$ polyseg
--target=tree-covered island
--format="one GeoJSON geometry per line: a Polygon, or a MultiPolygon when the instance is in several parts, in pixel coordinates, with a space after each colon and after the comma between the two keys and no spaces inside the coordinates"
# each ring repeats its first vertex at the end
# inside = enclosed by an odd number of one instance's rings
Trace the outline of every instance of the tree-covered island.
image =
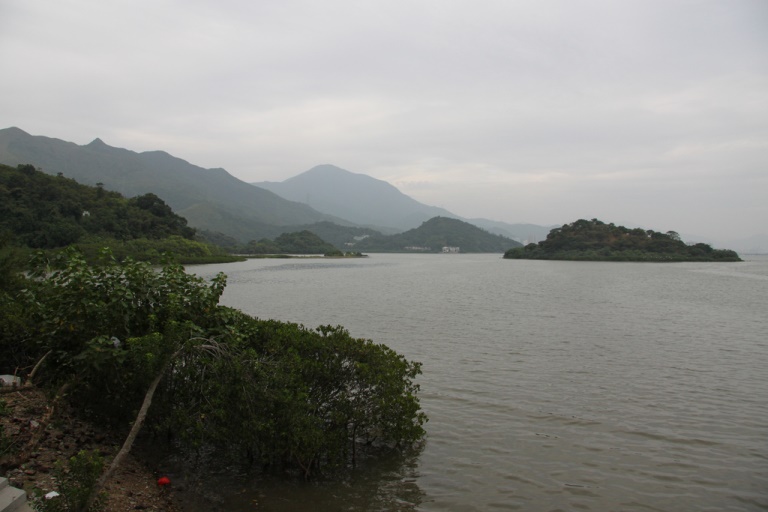
{"type": "Polygon", "coordinates": [[[545,241],[529,244],[523,247],[509,249],[504,255],[505,259],[577,260],[584,261],[628,261],[651,262],[681,262],[686,261],[709,262],[733,262],[742,261],[735,251],[714,249],[707,244],[699,243],[689,245],[682,241],[677,233],[672,231],[665,233],[637,228],[631,229],[611,223],[607,224],[597,219],[587,220],[581,219],[551,230],[545,241]]]}

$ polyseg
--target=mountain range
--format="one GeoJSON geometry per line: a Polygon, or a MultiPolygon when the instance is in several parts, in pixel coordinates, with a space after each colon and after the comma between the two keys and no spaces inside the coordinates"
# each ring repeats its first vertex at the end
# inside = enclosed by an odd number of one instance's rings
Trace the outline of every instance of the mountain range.
{"type": "Polygon", "coordinates": [[[321,213],[303,204],[286,200],[267,190],[252,186],[234,177],[223,169],[204,169],[162,151],[138,152],[109,146],[99,139],[83,146],[53,138],[31,135],[17,128],[0,129],[0,163],[12,166],[29,163],[49,174],[61,174],[87,185],[98,185],[131,197],[151,192],[162,198],[174,211],[188,220],[190,226],[205,230],[222,233],[242,241],[277,236],[293,226],[328,221],[343,225],[352,225],[349,221],[321,213]]]}
{"type": "MultiPolygon", "coordinates": [[[[463,218],[444,209],[423,204],[404,194],[387,182],[329,165],[320,165],[282,182],[245,183],[221,168],[205,169],[162,151],[137,152],[108,145],[98,138],[85,146],[43,136],[33,136],[18,128],[0,129],[0,163],[12,166],[29,163],[49,174],[62,174],[86,185],[100,185],[129,197],[153,192],[208,238],[229,239],[242,243],[263,238],[273,239],[283,233],[300,231],[310,226],[322,226],[337,247],[353,228],[361,235],[361,229],[372,228],[384,234],[394,234],[416,228],[426,220],[437,216],[463,220],[490,232],[523,242],[543,241],[554,226],[515,224],[479,218],[463,218]]],[[[761,234],[744,239],[725,242],[698,238],[715,246],[731,248],[741,253],[768,253],[768,236],[761,234]]]]}
{"type": "MultiPolygon", "coordinates": [[[[423,204],[402,193],[389,183],[361,174],[353,173],[331,165],[321,165],[284,182],[249,184],[236,178],[221,168],[205,169],[162,151],[136,152],[108,145],[98,138],[85,146],[43,136],[33,136],[18,128],[0,129],[0,163],[12,166],[29,163],[49,174],[61,174],[88,185],[98,185],[131,197],[151,192],[162,198],[176,212],[188,220],[189,225],[206,232],[223,234],[242,242],[275,237],[285,232],[302,230],[312,225],[355,227],[368,227],[385,234],[393,234],[416,228],[425,221],[436,216],[465,220],[490,232],[518,240],[531,236],[543,239],[550,228],[536,225],[516,225],[482,219],[464,219],[444,209],[423,204]]],[[[344,235],[337,229],[335,235],[339,239],[344,235]]]]}

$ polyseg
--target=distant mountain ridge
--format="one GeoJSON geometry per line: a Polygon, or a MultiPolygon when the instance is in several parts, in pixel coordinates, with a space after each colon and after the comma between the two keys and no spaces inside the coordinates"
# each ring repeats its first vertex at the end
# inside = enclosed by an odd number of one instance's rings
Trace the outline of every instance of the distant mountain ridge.
{"type": "Polygon", "coordinates": [[[544,238],[553,226],[541,226],[530,224],[512,224],[480,218],[467,219],[442,208],[423,204],[408,196],[389,183],[364,174],[354,173],[325,163],[281,182],[256,182],[251,184],[271,191],[288,200],[302,202],[321,212],[351,220],[361,225],[387,232],[401,232],[419,227],[424,222],[437,216],[462,220],[493,233],[521,241],[536,241],[544,238]]]}
{"type": "Polygon", "coordinates": [[[302,202],[321,212],[335,212],[331,215],[354,220],[357,224],[384,231],[412,229],[428,219],[438,216],[459,218],[443,208],[425,205],[400,192],[397,188],[387,182],[362,174],[354,173],[329,164],[316,166],[298,175],[281,182],[260,182],[251,184],[271,191],[288,200],[302,202]]]}
{"type": "Polygon", "coordinates": [[[85,146],[45,136],[33,136],[18,128],[0,129],[0,162],[9,165],[30,164],[48,174],[61,174],[87,185],[102,184],[104,188],[132,197],[151,192],[157,195],[193,227],[211,239],[231,238],[241,243],[264,238],[272,239],[286,232],[320,228],[338,244],[346,237],[362,236],[351,229],[340,229],[327,225],[332,223],[344,228],[372,228],[385,234],[393,234],[416,228],[429,219],[437,217],[460,219],[493,233],[520,241],[534,241],[545,238],[551,227],[528,224],[512,224],[484,219],[465,219],[442,208],[423,204],[409,197],[387,182],[362,174],[356,174],[331,165],[321,165],[281,183],[263,182],[263,187],[251,185],[236,178],[221,168],[205,169],[162,151],[137,152],[110,146],[98,137],[85,146]]]}
{"type": "Polygon", "coordinates": [[[174,211],[188,220],[190,225],[199,228],[223,233],[243,241],[276,236],[285,231],[284,227],[327,221],[349,225],[349,221],[319,212],[302,203],[291,202],[271,192],[248,184],[234,177],[223,169],[204,169],[162,151],[137,152],[109,146],[98,138],[84,146],[44,136],[33,136],[18,128],[0,129],[0,162],[12,166],[29,163],[49,174],[60,173],[83,184],[94,185],[101,183],[107,190],[114,190],[128,197],[151,192],[162,198],[174,211]]]}
{"type": "MultiPolygon", "coordinates": [[[[417,227],[422,222],[436,215],[464,220],[495,234],[499,234],[524,243],[543,241],[551,229],[559,225],[512,224],[480,218],[465,219],[441,208],[425,205],[403,194],[390,184],[362,174],[357,175],[334,166],[325,165],[314,168],[335,171],[337,181],[352,177],[360,192],[350,193],[338,185],[329,191],[321,187],[300,189],[301,182],[307,178],[304,173],[280,183],[262,182],[263,188],[238,180],[222,168],[204,169],[162,151],[137,152],[107,145],[98,137],[86,146],[43,136],[33,136],[16,127],[0,129],[0,163],[8,165],[31,164],[49,174],[60,173],[85,185],[103,184],[105,188],[132,197],[151,192],[159,196],[177,213],[186,218],[191,226],[210,237],[218,233],[241,242],[275,237],[286,232],[299,231],[315,224],[332,222],[342,227],[357,227],[364,224],[390,234],[417,227]],[[285,188],[290,188],[295,200],[284,198],[285,188]],[[373,182],[376,193],[362,192],[373,182]],[[340,208],[346,200],[348,204],[345,211],[340,208]],[[367,201],[357,200],[356,196],[367,197],[367,201]]],[[[700,236],[685,236],[685,239],[731,248],[742,254],[768,254],[768,234],[762,233],[743,238],[723,241],[700,236]]],[[[340,240],[347,231],[333,228],[333,236],[340,240]]]]}

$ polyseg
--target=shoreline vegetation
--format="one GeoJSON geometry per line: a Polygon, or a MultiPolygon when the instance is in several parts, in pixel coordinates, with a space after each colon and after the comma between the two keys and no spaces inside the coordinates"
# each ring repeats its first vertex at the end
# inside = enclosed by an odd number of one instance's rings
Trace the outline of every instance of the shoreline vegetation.
{"type": "MultiPolygon", "coordinates": [[[[355,461],[394,450],[405,452],[422,449],[427,418],[418,399],[421,363],[406,358],[383,344],[353,337],[343,327],[327,325],[314,328],[276,320],[263,320],[218,304],[227,280],[222,272],[209,281],[187,273],[179,263],[167,263],[160,269],[147,262],[116,259],[109,249],[102,249],[96,261],[88,261],[74,245],[56,253],[39,252],[26,264],[15,246],[0,244],[0,374],[20,376],[20,386],[37,389],[52,397],[51,403],[35,408],[44,414],[27,422],[32,434],[27,440],[0,422],[0,471],[21,481],[31,494],[56,490],[61,496],[56,500],[78,499],[79,506],[65,510],[99,510],[104,491],[114,484],[137,436],[160,442],[178,454],[216,453],[221,463],[257,467],[296,478],[309,479],[355,466],[355,461]],[[121,449],[77,452],[55,472],[44,462],[45,471],[61,476],[51,484],[32,478],[38,472],[37,461],[46,448],[39,442],[51,437],[64,407],[112,437],[125,440],[121,449]],[[84,473],[78,484],[65,475],[84,473]]],[[[38,500],[41,512],[59,511],[38,500]]],[[[7,407],[0,395],[0,410],[7,407]]]]}
{"type": "Polygon", "coordinates": [[[675,231],[664,233],[637,228],[633,229],[606,223],[596,219],[588,220],[581,219],[551,230],[546,240],[506,251],[503,259],[523,259],[589,261],[664,262],[738,262],[743,261],[734,250],[712,249],[708,244],[700,243],[689,245],[682,241],[675,231]]]}

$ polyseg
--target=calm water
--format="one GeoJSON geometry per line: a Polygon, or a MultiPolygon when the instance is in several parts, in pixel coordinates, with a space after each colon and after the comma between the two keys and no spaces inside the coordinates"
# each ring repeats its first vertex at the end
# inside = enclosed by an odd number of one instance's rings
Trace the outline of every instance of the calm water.
{"type": "Polygon", "coordinates": [[[680,511],[768,510],[768,258],[730,264],[678,264],[506,261],[495,255],[374,255],[362,260],[260,260],[187,269],[206,277],[223,270],[229,278],[222,302],[256,316],[296,322],[312,327],[322,324],[344,325],[353,335],[384,343],[424,365],[421,401],[430,418],[426,448],[416,456],[370,463],[339,482],[294,482],[259,476],[205,475],[218,502],[201,504],[199,510],[326,511],[363,510],[483,511],[492,510],[680,511]]]}

